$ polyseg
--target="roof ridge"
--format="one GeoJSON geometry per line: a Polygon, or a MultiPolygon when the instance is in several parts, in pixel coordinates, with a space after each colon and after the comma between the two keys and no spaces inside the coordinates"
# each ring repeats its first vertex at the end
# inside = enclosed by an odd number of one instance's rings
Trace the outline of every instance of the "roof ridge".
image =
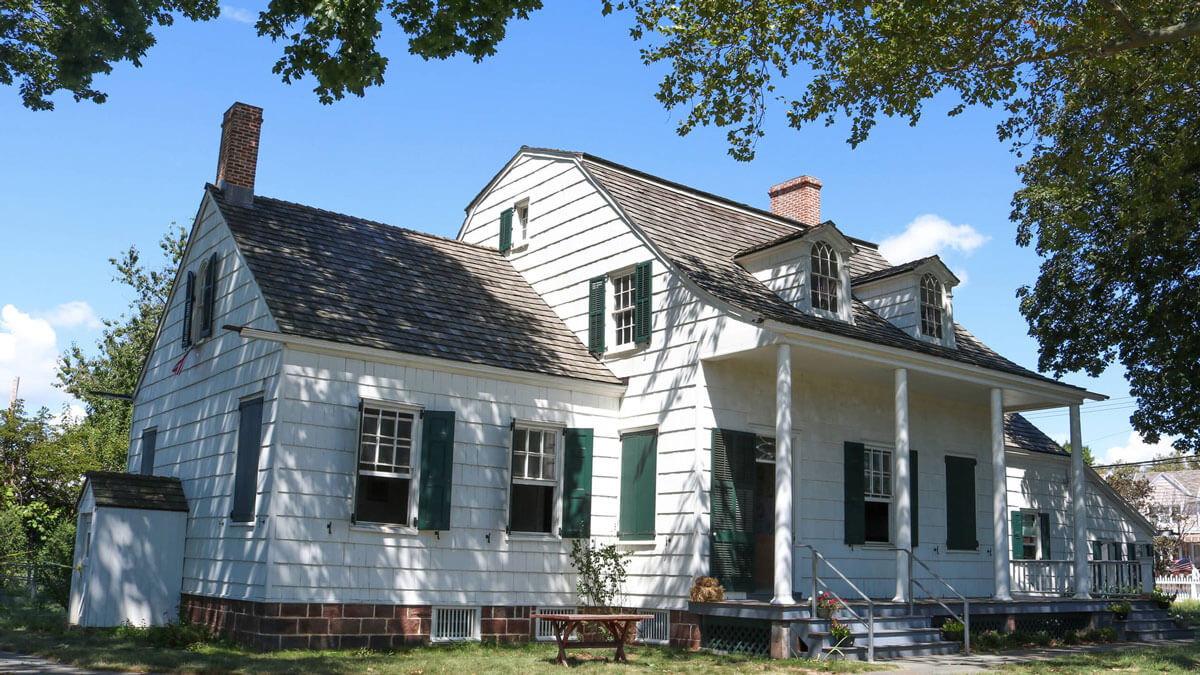
{"type": "MultiPolygon", "coordinates": [[[[256,194],[254,198],[328,215],[343,218],[367,225],[387,228],[444,242],[465,247],[498,253],[497,249],[452,238],[421,231],[408,227],[394,225],[380,221],[354,216],[340,212],[282,199],[256,194]]],[[[224,198],[220,188],[210,183],[206,183],[206,189],[210,188],[224,198]]],[[[223,206],[239,206],[225,202],[223,206]]]]}
{"type": "MultiPolygon", "coordinates": [[[[810,225],[788,217],[723,196],[671,180],[594,155],[587,153],[559,150],[548,148],[523,148],[530,150],[542,150],[574,154],[584,159],[605,165],[614,170],[621,171],[633,176],[657,182],[666,187],[679,190],[722,203],[729,206],[745,209],[757,216],[766,218],[788,226],[811,229],[829,221],[810,225]]],[[[878,250],[878,244],[855,237],[844,235],[848,239],[856,243],[865,245],[878,250]]]]}

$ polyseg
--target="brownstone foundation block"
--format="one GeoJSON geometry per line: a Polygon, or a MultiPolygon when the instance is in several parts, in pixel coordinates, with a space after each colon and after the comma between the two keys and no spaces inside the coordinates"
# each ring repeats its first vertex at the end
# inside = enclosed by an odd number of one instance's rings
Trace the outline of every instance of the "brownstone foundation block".
{"type": "Polygon", "coordinates": [[[700,616],[682,611],[670,611],[670,631],[669,642],[670,646],[693,650],[700,649],[700,616]]]}

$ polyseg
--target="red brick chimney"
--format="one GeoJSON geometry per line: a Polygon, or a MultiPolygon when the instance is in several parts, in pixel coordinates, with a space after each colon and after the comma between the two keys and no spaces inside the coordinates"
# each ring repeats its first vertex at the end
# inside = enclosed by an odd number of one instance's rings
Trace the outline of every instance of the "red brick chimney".
{"type": "Polygon", "coordinates": [[[216,183],[229,201],[245,205],[252,205],[253,200],[257,160],[263,109],[237,102],[224,113],[216,183]]]}
{"type": "Polygon", "coordinates": [[[806,225],[815,226],[821,223],[820,192],[822,185],[820,180],[807,174],[770,187],[768,191],[771,200],[770,209],[774,214],[794,219],[806,225]]]}

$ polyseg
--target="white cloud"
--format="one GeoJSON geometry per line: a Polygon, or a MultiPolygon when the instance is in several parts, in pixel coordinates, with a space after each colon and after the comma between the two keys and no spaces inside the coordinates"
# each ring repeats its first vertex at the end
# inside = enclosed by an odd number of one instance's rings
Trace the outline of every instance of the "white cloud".
{"type": "Polygon", "coordinates": [[[904,233],[884,239],[879,248],[882,255],[893,264],[898,264],[939,253],[947,249],[954,249],[968,254],[986,242],[988,238],[967,224],[953,225],[948,221],[934,214],[925,214],[918,217],[906,225],[904,233]]]}
{"type": "Polygon", "coordinates": [[[1174,450],[1169,439],[1163,438],[1156,444],[1151,445],[1146,443],[1136,431],[1131,431],[1125,445],[1110,447],[1102,453],[1099,459],[1106,464],[1139,462],[1153,459],[1162,455],[1172,455],[1174,450]]]}
{"type": "Polygon", "coordinates": [[[52,386],[58,353],[57,336],[51,322],[44,318],[36,318],[7,303],[0,311],[0,392],[3,396],[0,405],[7,405],[11,384],[14,377],[20,377],[20,396],[30,404],[26,408],[34,408],[53,403],[49,399],[53,398],[61,400],[62,396],[52,386]]]}
{"type": "Polygon", "coordinates": [[[72,301],[60,305],[39,316],[44,319],[52,326],[64,328],[85,327],[89,329],[95,329],[100,327],[101,323],[91,306],[83,301],[72,301]]]}
{"type": "Polygon", "coordinates": [[[956,291],[960,291],[967,286],[969,278],[967,271],[963,268],[953,269],[952,271],[959,280],[959,284],[955,288],[956,291]]]}
{"type": "Polygon", "coordinates": [[[220,17],[247,24],[255,24],[258,18],[255,12],[245,9],[228,5],[220,5],[220,17]]]}

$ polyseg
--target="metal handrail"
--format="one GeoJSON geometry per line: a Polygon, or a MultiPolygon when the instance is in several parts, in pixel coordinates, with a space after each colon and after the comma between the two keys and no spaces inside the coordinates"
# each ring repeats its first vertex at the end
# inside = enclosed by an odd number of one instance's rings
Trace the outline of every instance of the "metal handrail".
{"type": "Polygon", "coordinates": [[[810,599],[810,611],[812,616],[816,616],[817,604],[817,592],[818,584],[831,593],[841,606],[851,613],[859,622],[863,622],[862,617],[856,612],[831,588],[819,578],[819,563],[823,562],[860,596],[868,603],[868,616],[866,622],[868,627],[867,662],[874,662],[875,633],[874,626],[874,601],[864,593],[814,547],[808,544],[800,545],[809,549],[812,554],[812,579],[810,599]]]}
{"type": "Polygon", "coordinates": [[[908,590],[909,614],[913,613],[914,602],[913,585],[919,586],[928,596],[934,600],[959,622],[963,624],[964,630],[964,655],[970,655],[970,627],[969,600],[941,577],[925,563],[914,555],[910,549],[893,548],[890,550],[907,553],[908,567],[908,590]],[[961,617],[913,576],[913,564],[915,560],[938,581],[942,583],[949,591],[963,601],[963,616],[961,617]]]}

